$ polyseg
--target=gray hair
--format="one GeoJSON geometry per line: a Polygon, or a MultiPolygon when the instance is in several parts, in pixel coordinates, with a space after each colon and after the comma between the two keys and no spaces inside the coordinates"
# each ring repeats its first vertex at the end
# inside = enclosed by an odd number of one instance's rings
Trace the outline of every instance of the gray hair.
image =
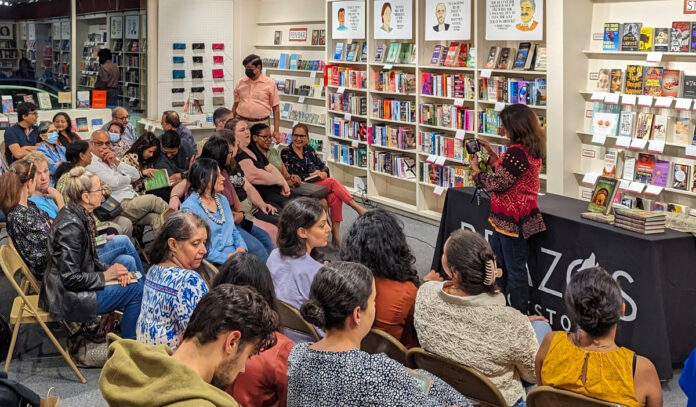
{"type": "Polygon", "coordinates": [[[171,237],[177,241],[184,241],[190,239],[195,229],[201,228],[205,228],[208,238],[205,243],[207,248],[210,241],[210,229],[208,223],[200,216],[192,212],[183,210],[176,212],[167,218],[167,219],[158,231],[151,246],[149,256],[152,264],[156,264],[160,263],[168,258],[170,254],[168,241],[171,237]]]}
{"type": "Polygon", "coordinates": [[[520,7],[522,3],[526,2],[530,2],[532,5],[532,7],[535,11],[536,9],[536,7],[535,0],[520,0],[520,7]]]}
{"type": "Polygon", "coordinates": [[[51,124],[53,124],[53,122],[49,121],[41,121],[38,126],[37,132],[40,134],[47,132],[51,124]]]}
{"type": "Polygon", "coordinates": [[[69,202],[80,203],[83,192],[90,192],[93,187],[92,178],[96,175],[80,166],[76,166],[68,172],[68,177],[64,191],[64,195],[69,202]]]}

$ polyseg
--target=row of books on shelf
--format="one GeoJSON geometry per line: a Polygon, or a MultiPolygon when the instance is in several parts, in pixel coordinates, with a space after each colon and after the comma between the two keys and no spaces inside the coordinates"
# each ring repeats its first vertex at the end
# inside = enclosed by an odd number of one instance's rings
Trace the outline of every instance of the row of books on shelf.
{"type": "Polygon", "coordinates": [[[395,99],[387,98],[373,97],[372,104],[372,115],[376,118],[406,122],[415,123],[416,117],[416,103],[412,101],[407,101],[395,99]]]}
{"type": "Polygon", "coordinates": [[[18,58],[18,51],[16,50],[0,50],[0,58],[5,59],[14,59],[18,58]]]}
{"type": "Polygon", "coordinates": [[[338,111],[359,115],[367,115],[367,97],[348,93],[347,92],[342,94],[336,93],[330,93],[329,95],[328,102],[329,110],[338,111]]]}
{"type": "Polygon", "coordinates": [[[335,86],[341,86],[356,89],[367,89],[367,71],[349,67],[344,67],[333,65],[327,69],[325,81],[328,85],[335,86]]]}
{"type": "Polygon", "coordinates": [[[17,50],[17,44],[15,40],[11,39],[7,40],[0,40],[0,49],[10,49],[17,50]]]}
{"type": "Polygon", "coordinates": [[[380,91],[410,94],[416,91],[416,78],[414,74],[405,72],[398,70],[391,70],[385,71],[379,70],[374,72],[374,82],[375,90],[380,91]]]}
{"type": "Polygon", "coordinates": [[[139,55],[129,54],[125,54],[123,60],[123,65],[127,67],[140,67],[140,57],[139,55]]]}
{"type": "Polygon", "coordinates": [[[303,60],[299,54],[280,54],[280,58],[276,59],[272,58],[264,58],[262,61],[264,67],[272,68],[317,71],[323,71],[326,63],[322,60],[303,60]]]}
{"type": "Polygon", "coordinates": [[[70,49],[70,40],[54,40],[54,52],[69,51],[70,49]]]}
{"type": "Polygon", "coordinates": [[[384,125],[385,124],[373,124],[370,131],[371,139],[371,144],[384,147],[398,148],[404,150],[414,150],[416,147],[416,136],[413,128],[409,127],[384,125]]]}
{"type": "Polygon", "coordinates": [[[367,62],[367,41],[353,41],[349,43],[337,42],[334,53],[334,60],[338,61],[357,62],[367,62]]]}
{"type": "Polygon", "coordinates": [[[415,157],[396,153],[381,151],[377,151],[373,153],[372,166],[373,171],[390,175],[405,179],[416,179],[416,164],[415,157]]]}
{"type": "Polygon", "coordinates": [[[79,78],[78,81],[78,85],[88,87],[94,87],[96,83],[97,78],[96,74],[91,75],[87,75],[83,73],[79,78]]]}
{"type": "Polygon", "coordinates": [[[379,63],[394,64],[416,64],[416,48],[415,44],[408,42],[392,42],[388,44],[382,43],[376,45],[375,58],[375,62],[379,63]]]}
{"type": "MultiPolygon", "coordinates": [[[[419,134],[419,140],[422,152],[433,155],[459,161],[464,161],[469,158],[465,148],[465,144],[468,140],[459,138],[447,137],[444,133],[436,132],[421,131],[419,134]]],[[[491,146],[496,152],[500,156],[504,153],[507,147],[502,145],[491,143],[491,146]]]]}
{"type": "Polygon", "coordinates": [[[641,23],[604,23],[603,51],[645,51],[668,52],[696,52],[696,22],[678,21],[672,22],[671,27],[653,27],[645,26],[641,23]]]}
{"type": "Polygon", "coordinates": [[[600,69],[597,76],[596,87],[597,91],[613,93],[623,93],[631,95],[649,95],[657,97],[675,97],[696,98],[696,75],[684,75],[684,71],[673,69],[666,69],[662,67],[635,65],[628,65],[625,71],[618,69],[600,69]]]}
{"type": "Polygon", "coordinates": [[[539,106],[545,106],[547,93],[546,88],[546,78],[538,78],[531,80],[524,80],[520,78],[509,78],[497,76],[492,76],[489,78],[479,78],[479,99],[488,101],[503,102],[517,104],[523,104],[539,106]]]}
{"type": "Polygon", "coordinates": [[[621,111],[619,105],[605,105],[601,103],[595,103],[600,106],[598,111],[594,109],[590,131],[593,135],[597,134],[607,137],[625,137],[639,139],[662,141],[682,145],[696,144],[696,135],[693,121],[690,116],[671,116],[646,112],[621,111]]]}
{"type": "Polygon", "coordinates": [[[484,68],[510,70],[508,69],[525,70],[545,71],[547,67],[547,55],[546,48],[530,42],[520,42],[517,48],[494,46],[490,48],[484,68]]]}
{"type": "Polygon", "coordinates": [[[367,167],[367,149],[364,147],[355,148],[350,145],[333,142],[331,142],[329,146],[329,155],[332,161],[344,164],[365,168],[367,167]]]}
{"type": "Polygon", "coordinates": [[[297,87],[297,80],[293,79],[276,79],[277,88],[279,93],[289,95],[294,95],[310,97],[323,97],[325,90],[323,85],[319,84],[307,85],[309,84],[303,84],[297,87]]]}
{"type": "Polygon", "coordinates": [[[280,104],[280,115],[281,119],[297,121],[305,123],[323,125],[327,122],[326,121],[325,114],[298,110],[293,109],[294,104],[285,102],[280,104]]]}
{"type": "Polygon", "coordinates": [[[447,188],[465,187],[474,186],[474,182],[471,176],[471,171],[470,167],[464,166],[442,166],[426,162],[420,162],[420,181],[424,183],[447,188]]]}
{"type": "Polygon", "coordinates": [[[421,94],[429,96],[457,98],[463,98],[469,100],[473,100],[475,96],[475,89],[474,74],[468,74],[436,73],[426,72],[421,72],[421,94]]]}
{"type": "Polygon", "coordinates": [[[139,74],[139,70],[127,70],[125,73],[125,82],[132,82],[139,83],[140,76],[139,74]]]}
{"type": "Polygon", "coordinates": [[[332,136],[348,140],[354,140],[366,142],[367,141],[368,131],[367,124],[364,122],[355,121],[351,120],[347,120],[341,117],[332,117],[330,120],[330,133],[332,136]]]}
{"type": "Polygon", "coordinates": [[[448,104],[435,104],[423,103],[419,105],[419,118],[420,124],[457,129],[473,131],[475,114],[473,110],[448,104]]]}
{"type": "MultiPolygon", "coordinates": [[[[494,108],[486,108],[488,109],[478,111],[478,123],[477,132],[485,134],[502,136],[501,131],[501,122],[499,112],[496,112],[494,108]]],[[[546,116],[540,114],[536,114],[540,125],[544,130],[546,127],[546,116]]]]}
{"type": "Polygon", "coordinates": [[[454,41],[446,45],[437,45],[434,47],[432,56],[430,61],[430,65],[450,67],[469,67],[474,68],[476,65],[476,49],[472,47],[467,43],[454,41]]]}

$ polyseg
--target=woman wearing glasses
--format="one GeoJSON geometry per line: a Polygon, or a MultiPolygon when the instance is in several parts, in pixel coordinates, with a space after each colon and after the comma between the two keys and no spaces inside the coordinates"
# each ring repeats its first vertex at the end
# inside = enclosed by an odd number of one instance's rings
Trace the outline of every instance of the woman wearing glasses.
{"type": "Polygon", "coordinates": [[[339,181],[329,175],[329,170],[325,163],[319,158],[315,150],[308,144],[309,138],[308,127],[301,123],[294,126],[292,130],[292,143],[281,152],[281,157],[289,173],[298,176],[301,180],[310,182],[327,188],[329,192],[327,197],[332,225],[332,242],[334,246],[340,246],[340,224],[343,220],[342,213],[342,204],[346,204],[352,208],[360,215],[368,211],[356,202],[353,197],[339,181]],[[311,177],[317,177],[317,181],[307,181],[311,177]]]}

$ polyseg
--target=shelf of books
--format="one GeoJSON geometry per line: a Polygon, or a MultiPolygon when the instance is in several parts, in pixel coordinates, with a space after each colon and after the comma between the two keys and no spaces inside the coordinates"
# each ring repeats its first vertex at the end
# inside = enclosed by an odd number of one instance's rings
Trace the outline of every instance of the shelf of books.
{"type": "Polygon", "coordinates": [[[696,92],[696,18],[682,13],[682,1],[667,1],[660,5],[661,13],[649,13],[635,1],[593,3],[591,33],[597,33],[583,51],[587,61],[587,75],[581,88],[577,90],[585,105],[583,126],[575,131],[582,144],[579,166],[573,170],[578,187],[578,196],[589,201],[597,176],[608,176],[620,180],[615,202],[633,208],[689,213],[690,208],[696,208],[696,137],[694,131],[693,111],[696,92]]]}

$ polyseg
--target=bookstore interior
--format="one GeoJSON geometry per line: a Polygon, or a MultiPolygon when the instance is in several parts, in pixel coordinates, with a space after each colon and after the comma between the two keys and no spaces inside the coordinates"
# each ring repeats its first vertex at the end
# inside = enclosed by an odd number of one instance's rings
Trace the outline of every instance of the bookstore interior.
{"type": "MultiPolygon", "coordinates": [[[[490,154],[504,155],[509,145],[500,114],[511,105],[525,105],[536,117],[546,139],[538,179],[528,180],[539,192],[539,207],[549,229],[531,267],[540,268],[540,282],[535,282],[539,310],[563,309],[561,290],[581,265],[601,265],[622,283],[627,307],[625,319],[635,327],[619,333],[655,363],[660,378],[669,379],[676,360],[683,361],[696,344],[696,325],[688,310],[695,307],[696,221],[696,1],[682,0],[57,0],[0,0],[0,134],[17,122],[17,107],[30,101],[37,106],[39,121],[50,120],[61,110],[71,115],[73,130],[84,139],[111,120],[114,106],[125,108],[138,135],[147,131],[162,134],[162,113],[174,109],[199,143],[208,138],[216,126],[212,114],[221,107],[234,110],[236,85],[245,75],[244,57],[253,53],[261,57],[263,74],[276,82],[279,104],[270,117],[271,126],[279,118],[279,131],[273,144],[288,147],[295,125],[306,124],[311,145],[335,179],[359,200],[440,228],[432,269],[438,271],[444,242],[451,231],[464,227],[490,236],[488,219],[489,192],[476,183],[476,175],[496,172],[488,160],[490,154]],[[108,48],[118,71],[117,85],[100,82],[100,51],[108,48]],[[659,297],[659,306],[647,305],[659,297]]],[[[570,319],[560,313],[553,327],[570,328],[570,319]]]]}

